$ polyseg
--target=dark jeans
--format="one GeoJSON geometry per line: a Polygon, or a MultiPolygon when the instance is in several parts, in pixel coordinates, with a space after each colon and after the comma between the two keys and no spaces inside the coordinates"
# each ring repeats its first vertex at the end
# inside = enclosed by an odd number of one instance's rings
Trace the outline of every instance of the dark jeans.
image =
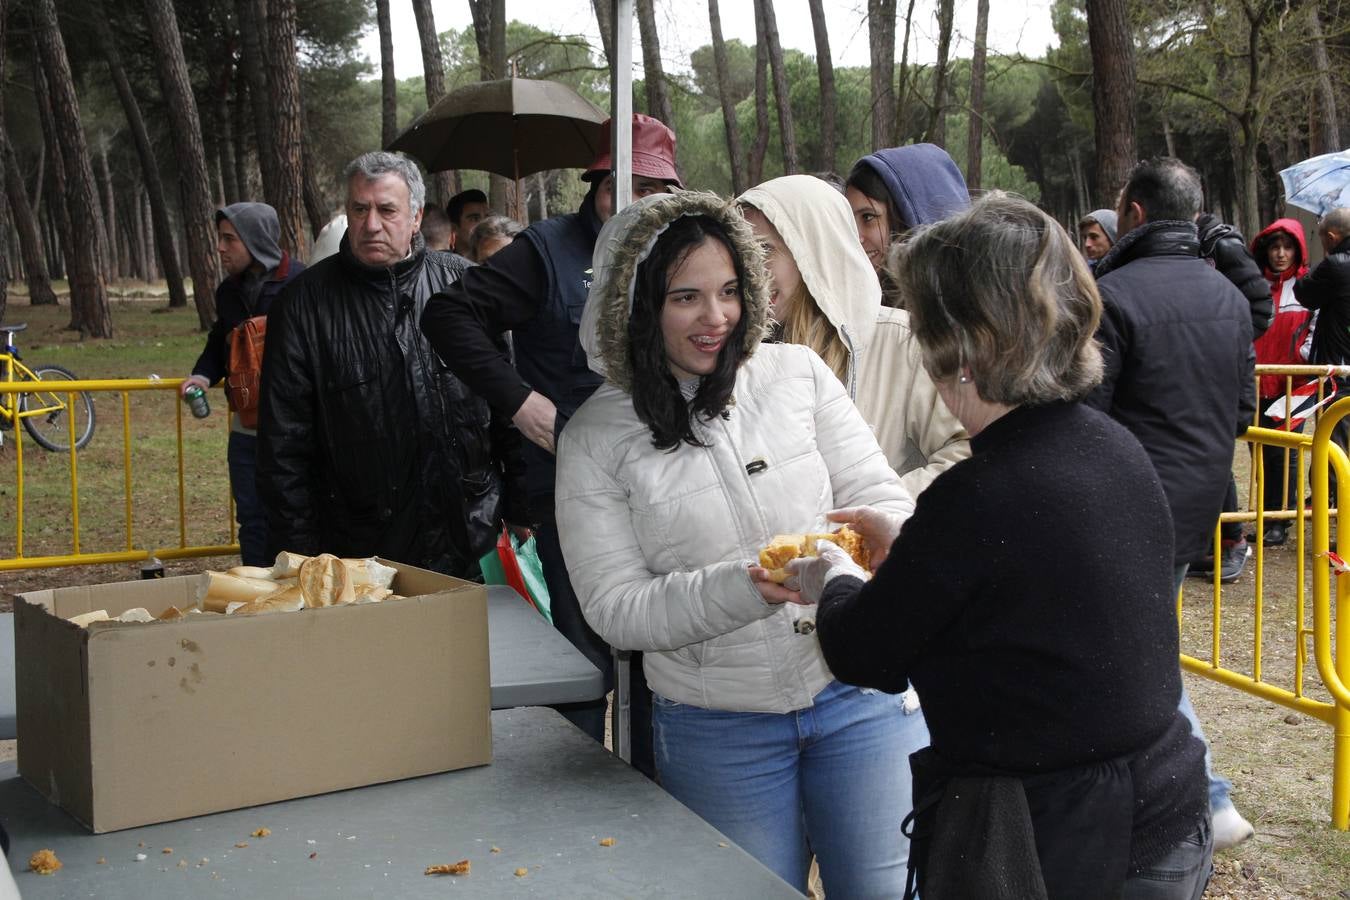
{"type": "MultiPolygon", "coordinates": [[[[537,547],[550,595],[550,607],[555,627],[601,671],[607,693],[614,688],[614,664],[610,646],[596,634],[583,617],[565,565],[555,524],[549,523],[536,528],[537,547]]],[[[641,653],[634,652],[630,668],[632,751],[632,766],[654,780],[656,776],[652,738],[652,697],[644,676],[641,653]]],[[[570,721],[597,741],[604,743],[606,700],[601,698],[590,702],[560,705],[555,708],[570,721]]]]}
{"type": "MultiPolygon", "coordinates": [[[[1269,511],[1295,508],[1297,501],[1296,493],[1299,473],[1297,451],[1271,446],[1262,446],[1264,477],[1263,501],[1265,510],[1269,511]]],[[[1259,420],[1260,427],[1282,430],[1282,421],[1273,420],[1261,413],[1259,420]]],[[[1302,433],[1304,427],[1300,426],[1294,433],[1302,433]]]]}
{"type": "Polygon", "coordinates": [[[231,431],[228,441],[227,460],[239,531],[238,537],[243,565],[268,567],[275,561],[268,554],[268,543],[266,517],[257,493],[255,473],[256,468],[257,436],[231,431]]]}
{"type": "Polygon", "coordinates": [[[1166,854],[1148,865],[1130,873],[1125,882],[1121,896],[1122,900],[1200,900],[1212,874],[1213,842],[1210,819],[1207,814],[1196,830],[1173,846],[1166,854]]]}

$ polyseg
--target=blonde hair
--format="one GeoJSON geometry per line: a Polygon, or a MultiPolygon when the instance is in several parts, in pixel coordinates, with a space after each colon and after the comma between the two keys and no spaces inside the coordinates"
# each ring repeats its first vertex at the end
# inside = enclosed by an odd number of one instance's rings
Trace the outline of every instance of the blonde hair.
{"type": "Polygon", "coordinates": [[[967,211],[919,230],[892,252],[891,264],[907,298],[913,332],[919,343],[925,368],[935,380],[954,378],[968,364],[980,397],[987,401],[1015,405],[1080,399],[1101,381],[1102,359],[1095,337],[1102,307],[1096,284],[1076,248],[1075,242],[1058,223],[1026,200],[992,191],[967,211]]]}
{"type": "Polygon", "coordinates": [[[803,280],[785,305],[782,320],[782,342],[806,346],[816,352],[843,383],[848,384],[850,361],[849,349],[840,337],[838,331],[821,310],[803,280]]]}

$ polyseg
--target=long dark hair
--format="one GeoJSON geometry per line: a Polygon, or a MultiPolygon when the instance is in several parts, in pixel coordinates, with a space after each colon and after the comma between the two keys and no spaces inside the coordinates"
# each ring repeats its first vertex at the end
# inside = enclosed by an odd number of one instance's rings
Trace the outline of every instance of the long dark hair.
{"type": "MultiPolygon", "coordinates": [[[[908,226],[903,220],[892,196],[880,174],[864,158],[856,162],[846,178],[846,187],[852,187],[874,201],[883,205],[887,212],[889,233],[887,237],[888,244],[893,246],[896,240],[904,233],[908,226]]],[[[889,270],[887,253],[882,265],[876,272],[882,289],[884,305],[891,307],[902,306],[898,285],[889,270]]]]}
{"type": "Polygon", "coordinates": [[[632,372],[632,397],[637,416],[651,430],[653,446],[660,450],[674,450],[681,442],[700,447],[705,445],[693,432],[694,415],[708,421],[717,416],[726,417],[732,398],[736,373],[745,357],[744,338],[750,319],[743,313],[719,354],[714,372],[701,378],[693,401],[686,401],[668,364],[661,321],[670,270],[707,240],[717,241],[729,251],[735,269],[740,295],[744,298],[745,278],[744,264],[726,232],[718,222],[708,216],[683,216],[674,221],[656,242],[648,256],[637,266],[633,307],[628,326],[632,372]]]}

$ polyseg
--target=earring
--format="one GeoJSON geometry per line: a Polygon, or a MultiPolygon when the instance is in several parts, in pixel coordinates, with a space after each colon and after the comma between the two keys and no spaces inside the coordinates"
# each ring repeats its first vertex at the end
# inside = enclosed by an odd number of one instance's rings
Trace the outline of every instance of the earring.
{"type": "Polygon", "coordinates": [[[970,383],[972,379],[969,374],[965,372],[961,372],[958,377],[957,382],[962,384],[966,384],[970,383]]]}

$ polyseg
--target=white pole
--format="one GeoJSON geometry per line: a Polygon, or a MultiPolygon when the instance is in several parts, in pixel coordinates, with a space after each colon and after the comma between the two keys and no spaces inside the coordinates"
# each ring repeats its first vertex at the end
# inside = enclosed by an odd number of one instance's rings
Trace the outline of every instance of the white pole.
{"type": "MultiPolygon", "coordinates": [[[[611,158],[613,166],[613,211],[616,212],[632,202],[632,26],[634,10],[634,0],[612,0],[612,17],[614,32],[612,42],[613,54],[611,74],[611,158]]],[[[626,762],[632,762],[630,652],[614,650],[615,683],[611,730],[613,752],[626,762]]]]}

